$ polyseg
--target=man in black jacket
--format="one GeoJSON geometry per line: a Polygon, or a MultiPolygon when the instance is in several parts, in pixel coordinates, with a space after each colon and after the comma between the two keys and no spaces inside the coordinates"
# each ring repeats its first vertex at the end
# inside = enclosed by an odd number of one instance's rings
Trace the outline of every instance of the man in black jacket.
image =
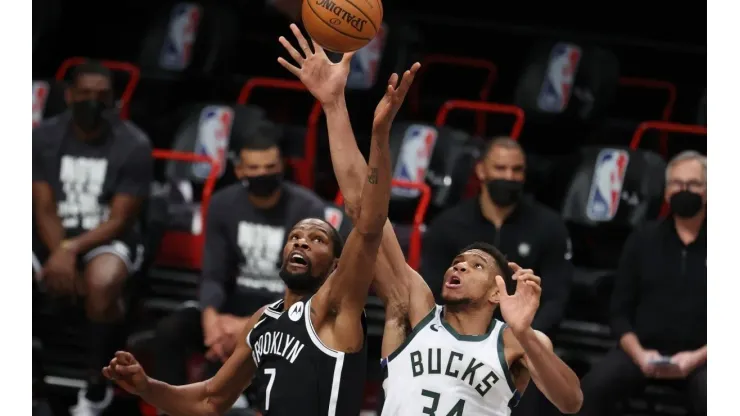
{"type": "Polygon", "coordinates": [[[672,210],[672,216],[635,231],[626,242],[622,254],[612,297],[611,312],[612,331],[619,344],[583,378],[584,402],[581,415],[604,415],[614,407],[615,402],[644,386],[648,379],[674,380],[687,389],[687,396],[698,415],[707,415],[707,368],[707,310],[706,265],[707,251],[706,228],[706,157],[694,151],[687,151],[676,156],[667,166],[665,197],[672,210]]]}
{"type": "Polygon", "coordinates": [[[424,237],[421,273],[434,293],[438,303],[444,272],[449,266],[449,258],[453,258],[460,250],[475,241],[485,241],[495,246],[506,255],[509,260],[533,270],[541,276],[543,289],[541,305],[532,327],[550,335],[561,321],[567,299],[573,272],[568,234],[564,224],[557,213],[528,197],[522,194],[525,177],[525,155],[517,141],[505,137],[493,139],[483,153],[475,169],[482,186],[478,197],[464,201],[439,215],[431,224],[424,237]]]}

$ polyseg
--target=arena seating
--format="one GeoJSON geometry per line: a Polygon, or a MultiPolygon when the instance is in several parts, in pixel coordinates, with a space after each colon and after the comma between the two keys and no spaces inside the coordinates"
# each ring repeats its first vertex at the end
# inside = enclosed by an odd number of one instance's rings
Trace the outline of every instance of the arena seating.
{"type": "MultiPolygon", "coordinates": [[[[521,68],[506,68],[507,62],[431,53],[422,58],[424,66],[409,96],[408,105],[392,131],[397,188],[420,191],[420,195],[397,190],[391,214],[412,265],[418,265],[422,228],[437,212],[478,190],[470,172],[484,137],[506,133],[521,141],[528,153],[530,188],[548,190],[536,196],[561,212],[572,233],[578,270],[568,314],[554,340],[559,354],[582,375],[613,344],[606,321],[604,308],[622,238],[636,225],[660,215],[664,160],[672,134],[706,135],[706,127],[672,124],[678,89],[671,82],[623,76],[617,59],[608,49],[565,43],[559,53],[579,52],[573,79],[560,80],[555,92],[563,105],[550,104],[544,112],[538,100],[557,39],[535,44],[521,68]],[[619,185],[623,198],[610,221],[594,221],[587,215],[590,193],[598,178],[601,152],[628,156],[630,163],[619,185]],[[519,70],[520,76],[511,97],[497,97],[499,70],[519,70]],[[647,131],[658,131],[657,153],[642,148],[641,140],[647,131]],[[414,130],[420,137],[435,136],[432,145],[411,137],[414,130]],[[449,73],[457,79],[469,74],[464,83],[450,82],[449,73]],[[563,86],[572,89],[570,99],[564,99],[563,86]],[[423,156],[418,160],[404,159],[406,153],[423,156]],[[590,144],[582,149],[565,144],[590,144]]],[[[327,139],[320,107],[297,80],[254,76],[241,86],[239,95],[233,94],[230,61],[238,51],[238,23],[228,2],[197,1],[188,3],[168,2],[142,31],[143,42],[134,64],[104,61],[113,71],[127,73],[126,84],[116,81],[122,117],[129,117],[148,132],[156,144],[155,158],[163,160],[164,185],[154,189],[147,213],[147,226],[152,256],[135,284],[137,302],[130,315],[131,336],[128,344],[144,357],[153,322],[196,297],[203,234],[202,223],[211,193],[228,176],[228,143],[217,152],[197,152],[199,118],[209,105],[234,114],[233,124],[266,117],[283,125],[285,153],[297,181],[331,198],[336,192],[328,159],[327,139]],[[177,184],[183,179],[188,180],[196,196],[183,200],[177,184]],[[171,218],[186,218],[173,227],[171,218]],[[292,106],[283,105],[288,96],[292,106]]],[[[44,334],[42,361],[47,381],[72,387],[78,386],[85,345],[75,329],[75,311],[42,311],[35,319],[48,321],[49,332],[44,334]]],[[[367,87],[348,92],[349,108],[371,108],[375,101],[368,99],[392,70],[404,69],[416,57],[407,48],[420,40],[400,35],[415,30],[392,22],[387,29],[389,40],[376,51],[374,74],[361,67],[362,80],[375,80],[367,87]]],[[[78,59],[72,58],[61,65],[57,74],[34,82],[34,120],[50,117],[64,110],[63,81],[78,59]]],[[[685,414],[671,386],[653,385],[624,405],[625,414],[685,414]]],[[[376,339],[382,335],[383,307],[376,297],[368,300],[369,335],[376,339]]],[[[698,105],[696,124],[706,124],[706,95],[698,105]]],[[[370,138],[366,125],[355,131],[361,146],[370,138]]],[[[276,75],[288,77],[286,73],[276,66],[276,75]]]]}

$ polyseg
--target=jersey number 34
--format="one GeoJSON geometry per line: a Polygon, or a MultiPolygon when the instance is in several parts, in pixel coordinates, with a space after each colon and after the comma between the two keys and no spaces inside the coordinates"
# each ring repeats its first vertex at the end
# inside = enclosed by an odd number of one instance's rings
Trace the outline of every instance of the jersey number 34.
{"type": "MultiPolygon", "coordinates": [[[[436,413],[441,395],[438,393],[424,389],[421,391],[421,395],[432,399],[432,403],[430,407],[424,407],[422,410],[423,414],[433,416],[438,415],[436,413]]],[[[465,400],[460,399],[445,416],[463,416],[463,412],[465,404],[465,400]]]]}

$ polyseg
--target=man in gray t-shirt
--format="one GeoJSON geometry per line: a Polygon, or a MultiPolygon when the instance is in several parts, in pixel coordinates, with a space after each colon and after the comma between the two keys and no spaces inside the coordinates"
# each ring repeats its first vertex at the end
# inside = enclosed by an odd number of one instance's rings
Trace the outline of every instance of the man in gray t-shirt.
{"type": "Polygon", "coordinates": [[[74,415],[99,414],[112,400],[113,391],[100,375],[100,368],[107,364],[116,335],[116,324],[123,316],[121,294],[126,278],[136,270],[142,255],[137,219],[142,203],[148,195],[153,173],[152,148],[147,136],[128,121],[121,121],[113,109],[111,75],[106,68],[95,62],[87,62],[76,67],[70,87],[66,94],[69,111],[43,123],[33,130],[32,148],[33,181],[33,276],[45,297],[82,298],[89,323],[90,375],[86,389],[80,392],[77,405],[71,410],[74,415]]]}

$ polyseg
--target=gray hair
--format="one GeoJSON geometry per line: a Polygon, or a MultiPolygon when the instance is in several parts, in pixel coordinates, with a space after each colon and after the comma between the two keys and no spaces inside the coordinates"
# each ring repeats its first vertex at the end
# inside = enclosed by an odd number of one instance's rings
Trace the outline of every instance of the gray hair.
{"type": "Polygon", "coordinates": [[[699,162],[703,168],[704,178],[707,179],[707,157],[696,151],[692,150],[687,150],[678,154],[671,159],[668,164],[666,170],[666,183],[669,178],[669,173],[673,167],[677,164],[681,162],[694,160],[699,162]]]}

